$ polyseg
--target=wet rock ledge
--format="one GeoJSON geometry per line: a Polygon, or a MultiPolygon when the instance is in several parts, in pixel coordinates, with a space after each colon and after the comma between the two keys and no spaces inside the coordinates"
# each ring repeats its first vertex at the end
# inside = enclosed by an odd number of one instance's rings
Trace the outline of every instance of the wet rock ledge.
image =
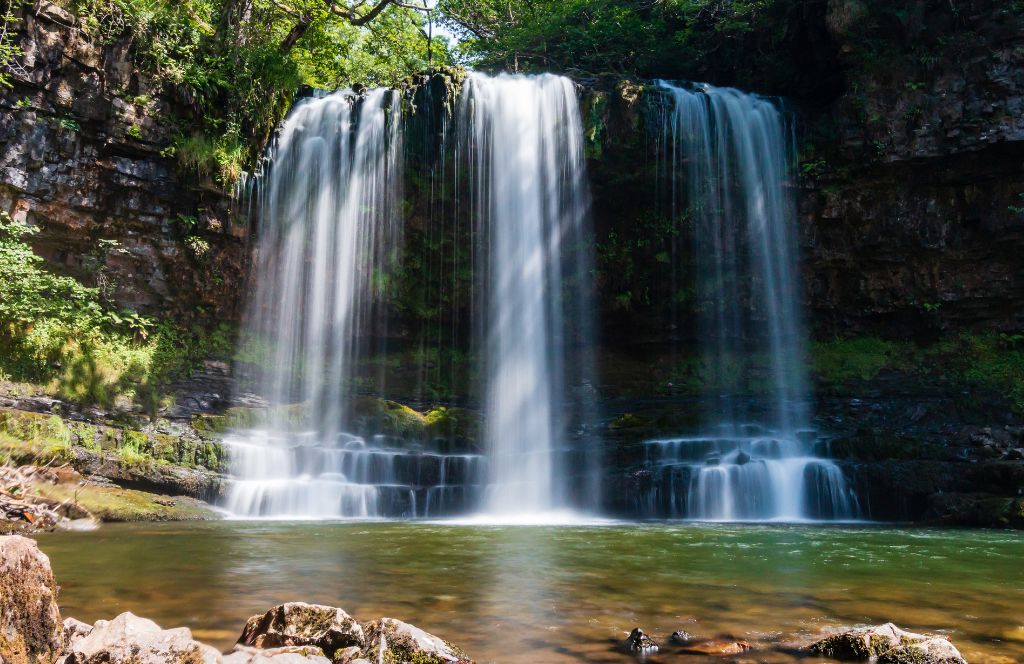
{"type": "Polygon", "coordinates": [[[109,621],[99,620],[92,626],[72,618],[62,619],[56,602],[57,588],[48,559],[31,539],[16,535],[0,537],[0,663],[9,664],[245,664],[474,664],[460,648],[414,626],[389,617],[361,623],[339,608],[294,602],[282,604],[249,619],[234,650],[225,654],[192,638],[189,628],[164,629],[150,620],[125,612],[109,621]]]}

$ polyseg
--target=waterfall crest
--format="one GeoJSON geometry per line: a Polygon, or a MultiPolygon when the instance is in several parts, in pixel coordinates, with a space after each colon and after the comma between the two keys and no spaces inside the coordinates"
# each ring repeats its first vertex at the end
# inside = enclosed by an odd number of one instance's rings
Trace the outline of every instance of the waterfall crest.
{"type": "Polygon", "coordinates": [[[701,352],[707,396],[706,436],[652,441],[645,444],[648,463],[657,468],[659,489],[650,508],[676,517],[731,520],[855,518],[857,505],[838,468],[829,460],[815,456],[809,424],[804,332],[801,318],[794,199],[789,187],[792,142],[783,113],[768,99],[733,89],[700,84],[684,87],[662,81],[658,84],[666,98],[662,127],[665,169],[671,182],[673,219],[685,212],[692,224],[697,272],[696,280],[701,352]],[[740,396],[739,357],[764,356],[761,392],[768,394],[767,406],[753,407],[740,396]]]}

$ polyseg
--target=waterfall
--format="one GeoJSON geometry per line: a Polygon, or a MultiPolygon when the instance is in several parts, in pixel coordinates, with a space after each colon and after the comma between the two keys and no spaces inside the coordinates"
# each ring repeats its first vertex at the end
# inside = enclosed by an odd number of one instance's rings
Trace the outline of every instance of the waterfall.
{"type": "Polygon", "coordinates": [[[792,140],[783,114],[773,101],[733,89],[700,84],[683,87],[659,81],[665,99],[662,126],[664,172],[670,181],[673,219],[685,213],[692,224],[697,272],[696,279],[703,379],[709,402],[707,435],[649,442],[645,446],[648,462],[655,470],[654,503],[671,516],[718,520],[855,518],[857,505],[838,468],[829,460],[815,456],[808,418],[804,339],[799,301],[795,202],[789,186],[792,140]],[[757,383],[769,396],[767,407],[757,408],[737,395],[757,383]],[[751,377],[744,358],[765,358],[763,375],[751,377]]]}
{"type": "Polygon", "coordinates": [[[356,389],[373,392],[375,378],[360,374],[360,360],[383,349],[387,317],[382,313],[380,289],[395,259],[401,238],[402,114],[399,93],[377,89],[360,96],[348,91],[302,100],[289,115],[268,155],[266,171],[253,188],[260,236],[242,338],[250,353],[259,357],[251,387],[269,402],[268,416],[252,428],[236,431],[226,439],[234,477],[224,507],[239,516],[282,517],[328,517],[425,516],[464,510],[476,502],[475,489],[485,474],[486,461],[477,454],[453,454],[409,441],[362,431],[351,407],[356,389]]]}
{"type": "Polygon", "coordinates": [[[486,420],[485,440],[490,457],[490,482],[485,509],[494,514],[535,514],[587,501],[579,496],[594,495],[595,455],[586,455],[585,442],[569,440],[569,428],[582,405],[569,397],[570,388],[579,388],[588,374],[588,360],[569,356],[568,347],[589,348],[592,308],[587,281],[589,268],[583,243],[590,204],[583,153],[583,133],[574,86],[569,79],[552,75],[530,76],[469,74],[460,100],[460,119],[469,144],[466,148],[485,282],[482,293],[480,344],[485,350],[485,377],[482,389],[486,420]],[[569,473],[583,474],[583,480],[572,482],[569,473]],[[583,457],[583,464],[572,464],[570,459],[583,457]]]}

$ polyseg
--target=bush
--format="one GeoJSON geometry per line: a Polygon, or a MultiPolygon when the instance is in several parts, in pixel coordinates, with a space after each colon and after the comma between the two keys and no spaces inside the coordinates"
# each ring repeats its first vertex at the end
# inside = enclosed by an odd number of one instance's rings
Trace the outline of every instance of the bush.
{"type": "Polygon", "coordinates": [[[77,280],[49,272],[24,239],[36,231],[0,213],[0,379],[41,384],[52,393],[72,402],[110,406],[120,397],[144,404],[151,411],[160,406],[161,388],[174,377],[186,374],[205,358],[230,358],[235,329],[225,324],[208,331],[202,328],[184,329],[171,322],[156,322],[129,311],[114,311],[102,305],[98,289],[85,286],[77,280]]]}

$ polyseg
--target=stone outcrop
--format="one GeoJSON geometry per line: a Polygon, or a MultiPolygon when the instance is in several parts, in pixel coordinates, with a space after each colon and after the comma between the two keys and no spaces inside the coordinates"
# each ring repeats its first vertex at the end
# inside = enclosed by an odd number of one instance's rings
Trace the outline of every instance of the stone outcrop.
{"type": "Polygon", "coordinates": [[[364,651],[364,658],[389,664],[472,664],[472,662],[460,649],[444,640],[412,625],[392,618],[381,618],[365,624],[366,645],[364,651]]]}
{"type": "Polygon", "coordinates": [[[63,646],[63,627],[56,601],[57,589],[47,556],[40,551],[34,541],[20,536],[0,536],[0,659],[9,664],[49,664],[57,657],[63,646]]]}
{"type": "Polygon", "coordinates": [[[656,642],[647,634],[639,628],[634,628],[621,645],[622,649],[626,652],[637,655],[642,656],[650,655],[658,652],[660,648],[656,642]]]}
{"type": "Polygon", "coordinates": [[[165,630],[152,621],[126,612],[109,621],[98,621],[86,635],[72,641],[65,655],[64,664],[169,664],[220,664],[222,657],[217,650],[194,640],[189,629],[185,627],[165,630]]]}
{"type": "Polygon", "coordinates": [[[24,53],[11,68],[14,88],[0,92],[0,209],[41,229],[32,239],[34,249],[60,270],[102,287],[103,294],[117,304],[147,314],[193,318],[199,307],[220,318],[235,319],[239,309],[238,292],[245,270],[247,226],[234,220],[226,197],[214,187],[191,183],[180,174],[173,158],[161,156],[174,137],[172,114],[187,115],[188,110],[134,64],[132,44],[124,40],[104,45],[101,38],[91,36],[75,16],[46,0],[18,9],[16,40],[24,53]],[[202,242],[184,242],[190,236],[202,242]]]}
{"type": "Polygon", "coordinates": [[[308,646],[320,648],[327,657],[333,657],[337,651],[351,647],[362,648],[366,643],[363,629],[357,621],[342,610],[334,607],[296,602],[291,602],[274,607],[264,614],[250,617],[239,640],[241,645],[259,648],[275,648],[289,646],[308,646]]]}
{"type": "Polygon", "coordinates": [[[814,654],[842,661],[877,661],[884,664],[967,664],[959,652],[946,637],[923,635],[905,631],[890,623],[884,625],[858,628],[827,636],[811,645],[808,650],[814,654]]]}

